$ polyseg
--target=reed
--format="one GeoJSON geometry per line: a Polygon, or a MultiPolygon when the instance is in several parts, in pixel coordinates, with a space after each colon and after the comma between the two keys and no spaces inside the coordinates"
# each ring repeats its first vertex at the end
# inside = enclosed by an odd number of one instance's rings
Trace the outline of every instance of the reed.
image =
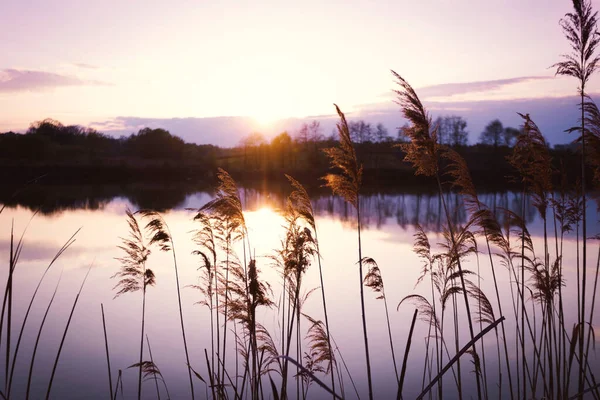
{"type": "Polygon", "coordinates": [[[366,365],[369,399],[373,400],[373,392],[367,328],[365,307],[363,282],[364,278],[363,272],[361,234],[361,225],[360,198],[359,193],[362,183],[363,166],[359,164],[351,138],[349,128],[345,116],[341,111],[337,105],[334,106],[341,121],[337,125],[337,129],[339,137],[339,147],[329,148],[324,150],[330,161],[331,168],[339,170],[339,173],[330,173],[323,178],[327,186],[331,188],[334,194],[339,195],[356,210],[357,216],[358,256],[360,288],[361,313],[366,365]]]}
{"type": "MultiPolygon", "coordinates": [[[[398,74],[392,71],[399,88],[395,92],[398,97],[397,103],[400,105],[405,118],[413,124],[406,130],[406,134],[410,139],[409,143],[399,145],[406,154],[404,161],[411,163],[415,169],[415,174],[428,176],[435,178],[446,218],[446,226],[450,242],[448,247],[450,260],[455,261],[461,286],[460,291],[463,296],[471,340],[475,338],[471,311],[460,257],[457,251],[461,245],[457,236],[464,232],[468,234],[468,231],[456,232],[457,228],[454,225],[444,197],[440,176],[440,151],[445,147],[437,142],[437,126],[433,126],[431,118],[414,90],[407,81],[398,74]]],[[[477,390],[478,398],[482,399],[482,392],[480,376],[476,373],[477,390]]],[[[455,308],[454,317],[456,327],[458,324],[457,312],[455,308]]],[[[474,346],[472,353],[477,360],[477,351],[474,346]]],[[[459,291],[453,291],[453,296],[459,293],[459,291]]]]}
{"type": "Polygon", "coordinates": [[[106,329],[106,325],[104,309],[102,302],[101,304],[101,309],[103,326],[103,330],[105,345],[106,354],[107,362],[108,375],[109,385],[109,391],[111,399],[113,398],[113,392],[112,375],[111,371],[110,358],[108,341],[108,337],[106,329]]]}
{"type": "Polygon", "coordinates": [[[126,213],[130,234],[130,238],[121,238],[123,245],[118,247],[125,253],[125,256],[116,259],[121,263],[121,270],[111,277],[120,279],[113,289],[118,289],[115,298],[127,293],[141,291],[142,293],[142,305],[140,344],[139,363],[133,364],[139,368],[137,398],[140,400],[142,395],[142,376],[144,364],[143,357],[146,308],[146,295],[147,287],[155,285],[156,282],[154,272],[145,266],[150,253],[135,215],[127,208],[126,213]]]}
{"type": "MultiPolygon", "coordinates": [[[[182,338],[186,360],[186,365],[190,366],[190,362],[183,315],[181,300],[181,293],[175,246],[171,232],[164,218],[157,212],[153,210],[141,210],[137,212],[144,218],[148,220],[145,229],[149,232],[150,236],[149,247],[156,243],[161,251],[167,252],[171,251],[173,256],[173,261],[176,280],[176,284],[178,305],[182,338]]],[[[188,375],[191,393],[191,399],[195,398],[191,371],[188,367],[188,375]]]]}
{"type": "Polygon", "coordinates": [[[40,278],[31,298],[22,322],[14,352],[12,357],[12,361],[10,371],[10,375],[8,383],[7,397],[10,397],[15,366],[21,342],[27,321],[31,311],[34,301],[41,286],[48,272],[58,259],[75,241],[75,237],[81,229],[80,227],[65,243],[58,251],[50,262],[40,278]]]}
{"type": "Polygon", "coordinates": [[[364,278],[364,285],[372,289],[376,293],[378,293],[377,299],[382,299],[384,302],[384,306],[386,317],[386,321],[390,346],[392,361],[394,368],[396,379],[400,382],[400,377],[398,373],[394,348],[392,335],[386,296],[385,295],[385,291],[383,279],[377,262],[372,258],[368,257],[364,257],[362,261],[368,267],[368,271],[364,278]]]}
{"type": "MultiPolygon", "coordinates": [[[[573,12],[567,13],[560,23],[564,34],[572,48],[572,53],[561,56],[564,60],[553,65],[556,69],[556,74],[575,77],[579,84],[580,105],[581,113],[580,126],[576,130],[580,132],[581,150],[581,178],[583,207],[582,224],[581,292],[579,302],[579,324],[584,325],[586,320],[587,256],[587,225],[586,160],[586,141],[587,133],[586,128],[585,107],[586,85],[592,74],[599,68],[600,56],[595,54],[596,49],[600,41],[600,34],[597,30],[597,12],[593,10],[589,0],[573,0],[573,12]]],[[[584,388],[585,365],[583,361],[588,358],[584,352],[585,330],[581,329],[579,333],[579,353],[578,392],[582,392],[584,388]]]]}
{"type": "MultiPolygon", "coordinates": [[[[316,249],[316,253],[319,270],[319,276],[325,322],[325,328],[327,339],[330,360],[334,360],[332,347],[331,347],[329,322],[322,268],[318,237],[314,212],[309,196],[305,188],[291,176],[286,174],[286,176],[294,189],[289,197],[292,205],[298,214],[307,222],[314,232],[314,240],[316,249]]],[[[330,363],[331,375],[331,389],[335,394],[335,389],[334,364],[330,363]]]]}

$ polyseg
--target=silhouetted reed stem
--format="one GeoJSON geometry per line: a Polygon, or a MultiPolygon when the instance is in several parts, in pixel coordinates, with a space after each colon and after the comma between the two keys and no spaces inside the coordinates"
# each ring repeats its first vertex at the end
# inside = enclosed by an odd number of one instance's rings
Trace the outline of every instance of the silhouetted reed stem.
{"type": "Polygon", "coordinates": [[[81,229],[80,227],[58,251],[49,264],[40,278],[31,298],[20,329],[12,360],[8,385],[7,397],[10,398],[16,361],[19,351],[21,342],[26,324],[35,299],[43,281],[51,267],[62,254],[75,240],[74,238],[81,229]]]}
{"type": "MultiPolygon", "coordinates": [[[[460,281],[466,310],[470,336],[472,342],[475,338],[472,320],[472,316],[468,299],[468,293],[465,284],[463,270],[461,264],[460,258],[457,257],[457,265],[460,277],[460,281]]],[[[447,221],[453,248],[456,249],[456,245],[457,247],[453,225],[444,196],[439,174],[436,174],[436,179],[439,191],[447,221]]],[[[479,374],[476,374],[476,378],[478,399],[482,399],[481,383],[479,374]]],[[[475,346],[473,344],[473,353],[477,351],[475,346]]],[[[460,372],[459,374],[459,381],[460,379],[460,372]]]]}
{"type": "Polygon", "coordinates": [[[56,357],[54,363],[46,395],[45,399],[48,400],[49,398],[53,382],[62,349],[67,335],[74,312],[80,296],[86,281],[93,265],[92,263],[88,269],[85,275],[80,288],[77,294],[75,299],[66,325],[63,334],[56,357]]]}
{"type": "Polygon", "coordinates": [[[403,388],[406,369],[408,362],[408,357],[412,341],[412,337],[415,325],[418,312],[418,309],[415,309],[412,320],[407,341],[406,348],[404,354],[400,377],[398,383],[397,400],[399,400],[403,398],[402,394],[403,388]]]}
{"type": "Polygon", "coordinates": [[[30,363],[29,364],[29,370],[27,383],[26,394],[26,400],[29,399],[31,383],[37,350],[40,341],[42,330],[45,324],[46,319],[52,305],[60,283],[62,276],[62,269],[60,275],[52,296],[47,306],[43,317],[39,327],[38,332],[34,346],[30,363]]]}
{"type": "Polygon", "coordinates": [[[422,392],[417,398],[417,400],[421,400],[444,374],[449,370],[454,363],[458,361],[462,355],[468,351],[476,342],[491,330],[493,329],[505,318],[502,316],[497,320],[488,326],[482,331],[478,334],[468,343],[446,364],[442,370],[429,384],[422,392]]]}
{"type": "Polygon", "coordinates": [[[5,292],[2,313],[2,317],[0,325],[0,333],[2,330],[2,326],[4,322],[5,306],[7,306],[6,321],[6,351],[5,374],[5,392],[7,392],[9,380],[9,369],[10,351],[12,311],[12,291],[14,270],[16,265],[14,247],[14,219],[11,226],[9,262],[9,274],[5,292]]]}
{"type": "Polygon", "coordinates": [[[225,379],[225,359],[226,355],[227,335],[228,310],[229,290],[229,269],[230,235],[231,234],[227,233],[226,244],[226,269],[225,274],[224,311],[223,341],[222,364],[223,362],[221,373],[220,385],[224,385],[225,379]]]}
{"type": "Polygon", "coordinates": [[[102,321],[103,325],[103,330],[105,345],[108,372],[109,388],[109,392],[112,398],[113,389],[112,380],[111,368],[110,361],[109,348],[106,327],[105,315],[103,305],[101,302],[102,321]]]}
{"type": "Polygon", "coordinates": [[[373,400],[373,392],[371,374],[371,370],[369,350],[367,330],[364,297],[363,275],[362,256],[360,210],[360,199],[357,194],[357,204],[356,208],[357,212],[357,223],[358,245],[359,267],[360,289],[361,310],[363,333],[365,349],[366,366],[369,392],[369,399],[373,400]]]}
{"type": "MultiPolygon", "coordinates": [[[[153,366],[155,366],[149,340],[147,333],[146,336],[146,342],[147,342],[150,359],[151,362],[153,366]]],[[[158,385],[158,380],[156,372],[154,372],[154,378],[157,395],[158,400],[160,400],[160,393],[158,385]]],[[[190,370],[189,366],[188,369],[189,370],[190,370]]]]}
{"type": "Polygon", "coordinates": [[[146,287],[145,283],[142,292],[142,307],[141,330],[141,334],[139,360],[138,385],[138,389],[137,394],[138,400],[141,400],[142,380],[143,356],[144,339],[145,329],[145,317],[146,295],[146,287]]]}
{"type": "MultiPolygon", "coordinates": [[[[585,313],[586,293],[587,271],[587,231],[586,210],[587,206],[586,195],[586,184],[585,163],[586,141],[585,121],[584,108],[584,95],[585,81],[581,80],[580,92],[581,98],[580,109],[581,107],[581,145],[581,174],[582,196],[583,205],[582,216],[582,272],[581,295],[581,313],[579,320],[582,327],[579,331],[580,335],[579,340],[579,358],[580,356],[578,383],[578,392],[581,393],[584,389],[584,375],[586,374],[585,365],[582,361],[587,360],[587,354],[584,354],[584,347],[585,333],[586,329],[584,329],[586,315],[585,313]]],[[[584,65],[584,51],[580,52],[581,61],[581,65],[584,65]]]]}
{"type": "MultiPolygon", "coordinates": [[[[314,232],[315,236],[315,240],[317,251],[317,258],[319,270],[319,274],[321,289],[323,308],[325,321],[325,325],[327,336],[327,341],[329,349],[329,352],[332,358],[334,353],[331,345],[328,315],[326,301],[322,268],[319,244],[317,231],[315,226],[314,232]]],[[[331,380],[332,390],[335,394],[335,374],[334,370],[336,366],[332,359],[330,362],[331,368],[331,380]]]]}
{"type": "MultiPolygon", "coordinates": [[[[171,242],[173,257],[176,281],[179,313],[182,336],[183,341],[186,360],[187,370],[189,379],[191,394],[192,399],[195,399],[194,391],[194,387],[192,378],[189,355],[184,324],[181,300],[180,284],[179,279],[177,262],[174,243],[170,231],[169,232],[169,237],[171,238],[171,242]]],[[[168,226],[166,225],[168,231],[168,226]]]]}
{"type": "Polygon", "coordinates": [[[359,164],[351,138],[347,120],[337,105],[335,105],[340,121],[337,126],[340,141],[338,148],[334,148],[324,149],[330,160],[331,168],[341,169],[342,173],[338,174],[329,174],[324,177],[327,186],[331,188],[334,194],[340,195],[357,210],[357,222],[360,290],[362,322],[369,393],[369,399],[373,400],[373,393],[370,361],[364,299],[361,236],[361,224],[360,201],[359,193],[362,183],[362,177],[363,169],[362,164],[359,164]]]}
{"type": "MultiPolygon", "coordinates": [[[[495,291],[498,308],[500,315],[504,315],[502,307],[499,293],[499,289],[496,276],[495,271],[491,248],[490,246],[487,229],[484,229],[484,235],[486,240],[486,244],[488,253],[495,291]]],[[[514,400],[514,393],[510,363],[510,358],[508,352],[508,348],[507,344],[505,326],[504,321],[502,321],[500,325],[501,325],[502,333],[503,340],[502,340],[509,384],[509,387],[511,400],[514,400]]],[[[499,365],[499,371],[501,371],[501,365],[499,365]]],[[[500,362],[500,357],[498,359],[500,362]]],[[[500,391],[501,394],[501,388],[500,391]]]]}

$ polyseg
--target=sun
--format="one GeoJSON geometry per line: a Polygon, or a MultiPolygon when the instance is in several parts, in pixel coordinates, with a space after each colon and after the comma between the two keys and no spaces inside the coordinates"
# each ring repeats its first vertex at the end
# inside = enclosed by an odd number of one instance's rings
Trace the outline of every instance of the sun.
{"type": "Polygon", "coordinates": [[[249,106],[247,110],[249,115],[253,118],[260,127],[267,128],[271,126],[277,121],[291,116],[292,112],[287,106],[272,99],[276,97],[267,96],[264,98],[257,98],[253,104],[249,106]]]}
{"type": "Polygon", "coordinates": [[[273,125],[273,123],[277,121],[277,120],[281,118],[271,113],[262,113],[258,112],[260,113],[253,113],[252,117],[256,122],[259,126],[261,128],[268,128],[273,125]]]}

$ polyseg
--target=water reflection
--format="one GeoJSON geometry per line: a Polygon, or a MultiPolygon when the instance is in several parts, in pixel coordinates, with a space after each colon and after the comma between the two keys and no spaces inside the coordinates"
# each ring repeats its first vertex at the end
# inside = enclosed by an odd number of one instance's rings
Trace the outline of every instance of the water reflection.
{"type": "MultiPolygon", "coordinates": [[[[54,394],[57,398],[98,398],[106,395],[106,368],[100,309],[100,302],[105,305],[113,368],[124,370],[125,398],[135,398],[136,372],[126,367],[136,362],[141,304],[137,296],[114,299],[112,275],[118,270],[119,238],[128,235],[124,214],[125,208],[157,207],[163,209],[177,245],[182,286],[197,284],[199,259],[191,254],[195,249],[190,232],[196,227],[187,208],[199,208],[213,197],[210,191],[196,187],[117,187],[54,188],[38,195],[16,196],[9,201],[11,208],[0,214],[0,254],[8,260],[11,220],[15,220],[15,231],[20,233],[29,220],[33,210],[41,207],[48,215],[37,216],[29,227],[15,280],[15,316],[22,316],[39,277],[54,254],[75,230],[83,226],[75,244],[60,258],[42,288],[27,329],[16,371],[15,398],[23,398],[31,350],[43,312],[62,268],[64,276],[36,364],[35,399],[43,396],[70,306],[87,268],[91,263],[95,265],[78,307],[59,367],[54,394]]],[[[433,245],[439,241],[444,218],[439,195],[425,190],[394,193],[389,191],[363,194],[360,211],[364,217],[363,255],[374,257],[380,266],[390,307],[391,327],[395,343],[401,350],[405,344],[413,309],[405,303],[396,311],[396,306],[404,296],[414,293],[429,294],[422,285],[415,288],[423,264],[413,252],[414,226],[419,223],[429,234],[433,245]]],[[[354,210],[325,191],[311,190],[317,218],[326,286],[330,302],[331,331],[363,396],[366,392],[361,338],[354,223],[354,210]]],[[[163,372],[173,398],[188,398],[185,361],[178,329],[178,313],[174,275],[169,254],[152,252],[149,263],[157,275],[157,285],[149,290],[147,326],[155,360],[163,372]]],[[[282,208],[289,189],[283,186],[275,188],[245,188],[240,190],[253,248],[264,277],[274,289],[273,299],[277,299],[281,291],[280,276],[270,265],[268,257],[281,244],[283,219],[272,210],[282,208]]],[[[366,302],[377,399],[396,396],[383,304],[369,291],[366,302]]],[[[209,335],[208,312],[196,304],[203,298],[194,290],[186,287],[181,294],[191,346],[190,355],[194,368],[205,375],[204,353],[209,335]]],[[[543,248],[540,221],[530,201],[517,193],[481,193],[480,199],[494,210],[509,209],[519,214],[525,200],[525,212],[537,248],[543,248]]],[[[415,398],[421,386],[427,326],[421,322],[416,327],[407,376],[406,398],[415,398]]],[[[565,309],[576,309],[575,281],[576,247],[572,234],[565,243],[565,292],[565,309]]],[[[461,197],[448,192],[446,201],[455,220],[463,224],[467,217],[461,197]]],[[[467,266],[473,270],[480,266],[484,293],[493,293],[486,257],[481,257],[480,264],[471,259],[467,266]]],[[[311,316],[323,318],[319,295],[314,295],[307,300],[304,311],[311,316]]],[[[270,309],[260,314],[261,322],[276,333],[276,310],[270,309]]],[[[312,265],[307,272],[304,285],[308,289],[320,286],[317,269],[312,265]]],[[[503,268],[497,268],[501,287],[510,288],[510,277],[503,268]]],[[[508,343],[516,343],[514,322],[508,322],[508,343]]],[[[312,387],[308,398],[323,398],[318,388],[312,387]]],[[[450,376],[447,381],[448,399],[455,398],[450,376]]],[[[510,295],[506,289],[503,308],[511,310],[510,295]]],[[[487,362],[489,375],[494,377],[494,362],[487,362]]],[[[466,373],[465,386],[473,383],[473,376],[466,373]]],[[[485,344],[493,355],[493,341],[486,339],[485,344]]],[[[347,381],[347,398],[355,398],[347,381]]],[[[0,280],[6,280],[5,267],[0,273],[0,280]]],[[[150,397],[151,383],[144,389],[150,397]]],[[[199,392],[206,388],[197,382],[199,392]]],[[[0,348],[0,360],[5,350],[0,348]]]]}
{"type": "Polygon", "coordinates": [[[33,184],[25,187],[0,187],[0,202],[8,207],[22,206],[34,211],[38,211],[45,215],[57,214],[66,211],[81,210],[103,210],[113,199],[124,198],[136,208],[154,209],[160,211],[164,211],[180,207],[190,195],[199,191],[206,191],[210,189],[196,186],[177,184],[167,185],[143,184],[119,185],[43,186],[33,184]]]}
{"type": "MultiPolygon", "coordinates": [[[[33,185],[20,190],[5,188],[0,191],[0,201],[8,207],[21,206],[33,211],[38,210],[43,214],[50,215],[76,210],[102,210],[115,199],[123,198],[136,209],[152,209],[160,211],[199,207],[212,196],[212,188],[177,184],[175,185],[151,185],[67,186],[39,186],[33,185]]],[[[442,211],[442,202],[437,192],[422,190],[403,191],[399,189],[383,193],[378,191],[367,192],[361,196],[361,210],[362,222],[366,228],[373,227],[379,229],[392,218],[405,230],[420,224],[426,231],[441,232],[445,218],[442,211]]],[[[274,209],[283,209],[290,187],[286,185],[272,185],[259,188],[240,188],[240,196],[245,208],[251,211],[266,207],[274,209]]],[[[501,210],[506,209],[521,215],[523,203],[526,222],[530,223],[535,219],[536,211],[529,197],[525,196],[524,204],[521,193],[509,192],[491,192],[480,194],[480,200],[498,213],[501,223],[503,218],[501,210]]],[[[333,217],[349,224],[354,223],[354,211],[343,199],[336,197],[321,189],[317,189],[312,199],[316,215],[333,217]]],[[[461,195],[450,192],[445,194],[445,199],[452,217],[457,224],[464,224],[467,220],[467,215],[461,195]]]]}
{"type": "MultiPolygon", "coordinates": [[[[361,195],[361,222],[367,228],[375,228],[379,229],[393,219],[402,229],[409,229],[419,225],[423,227],[425,231],[438,232],[442,231],[445,218],[443,211],[443,204],[437,192],[424,191],[415,193],[399,191],[395,193],[369,193],[361,195]]],[[[532,223],[536,216],[536,210],[529,196],[514,192],[492,192],[479,194],[479,199],[497,214],[500,223],[504,223],[506,209],[521,216],[523,205],[525,211],[524,215],[526,223],[532,223]]],[[[316,215],[332,217],[349,224],[354,224],[356,217],[354,209],[340,197],[324,194],[317,194],[311,198],[316,215]]],[[[275,209],[282,208],[288,193],[284,192],[263,191],[254,189],[241,189],[241,199],[246,209],[255,210],[265,206],[275,209]]],[[[453,192],[447,192],[444,197],[452,218],[456,224],[466,224],[468,216],[461,195],[453,192]]]]}

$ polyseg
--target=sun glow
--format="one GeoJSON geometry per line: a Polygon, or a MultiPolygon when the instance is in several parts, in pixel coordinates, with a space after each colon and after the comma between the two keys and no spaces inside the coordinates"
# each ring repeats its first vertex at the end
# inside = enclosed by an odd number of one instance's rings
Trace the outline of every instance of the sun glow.
{"type": "Polygon", "coordinates": [[[257,254],[269,254],[280,241],[284,234],[284,217],[278,213],[273,209],[268,206],[263,206],[255,211],[247,211],[244,213],[248,230],[253,253],[257,254]]]}

